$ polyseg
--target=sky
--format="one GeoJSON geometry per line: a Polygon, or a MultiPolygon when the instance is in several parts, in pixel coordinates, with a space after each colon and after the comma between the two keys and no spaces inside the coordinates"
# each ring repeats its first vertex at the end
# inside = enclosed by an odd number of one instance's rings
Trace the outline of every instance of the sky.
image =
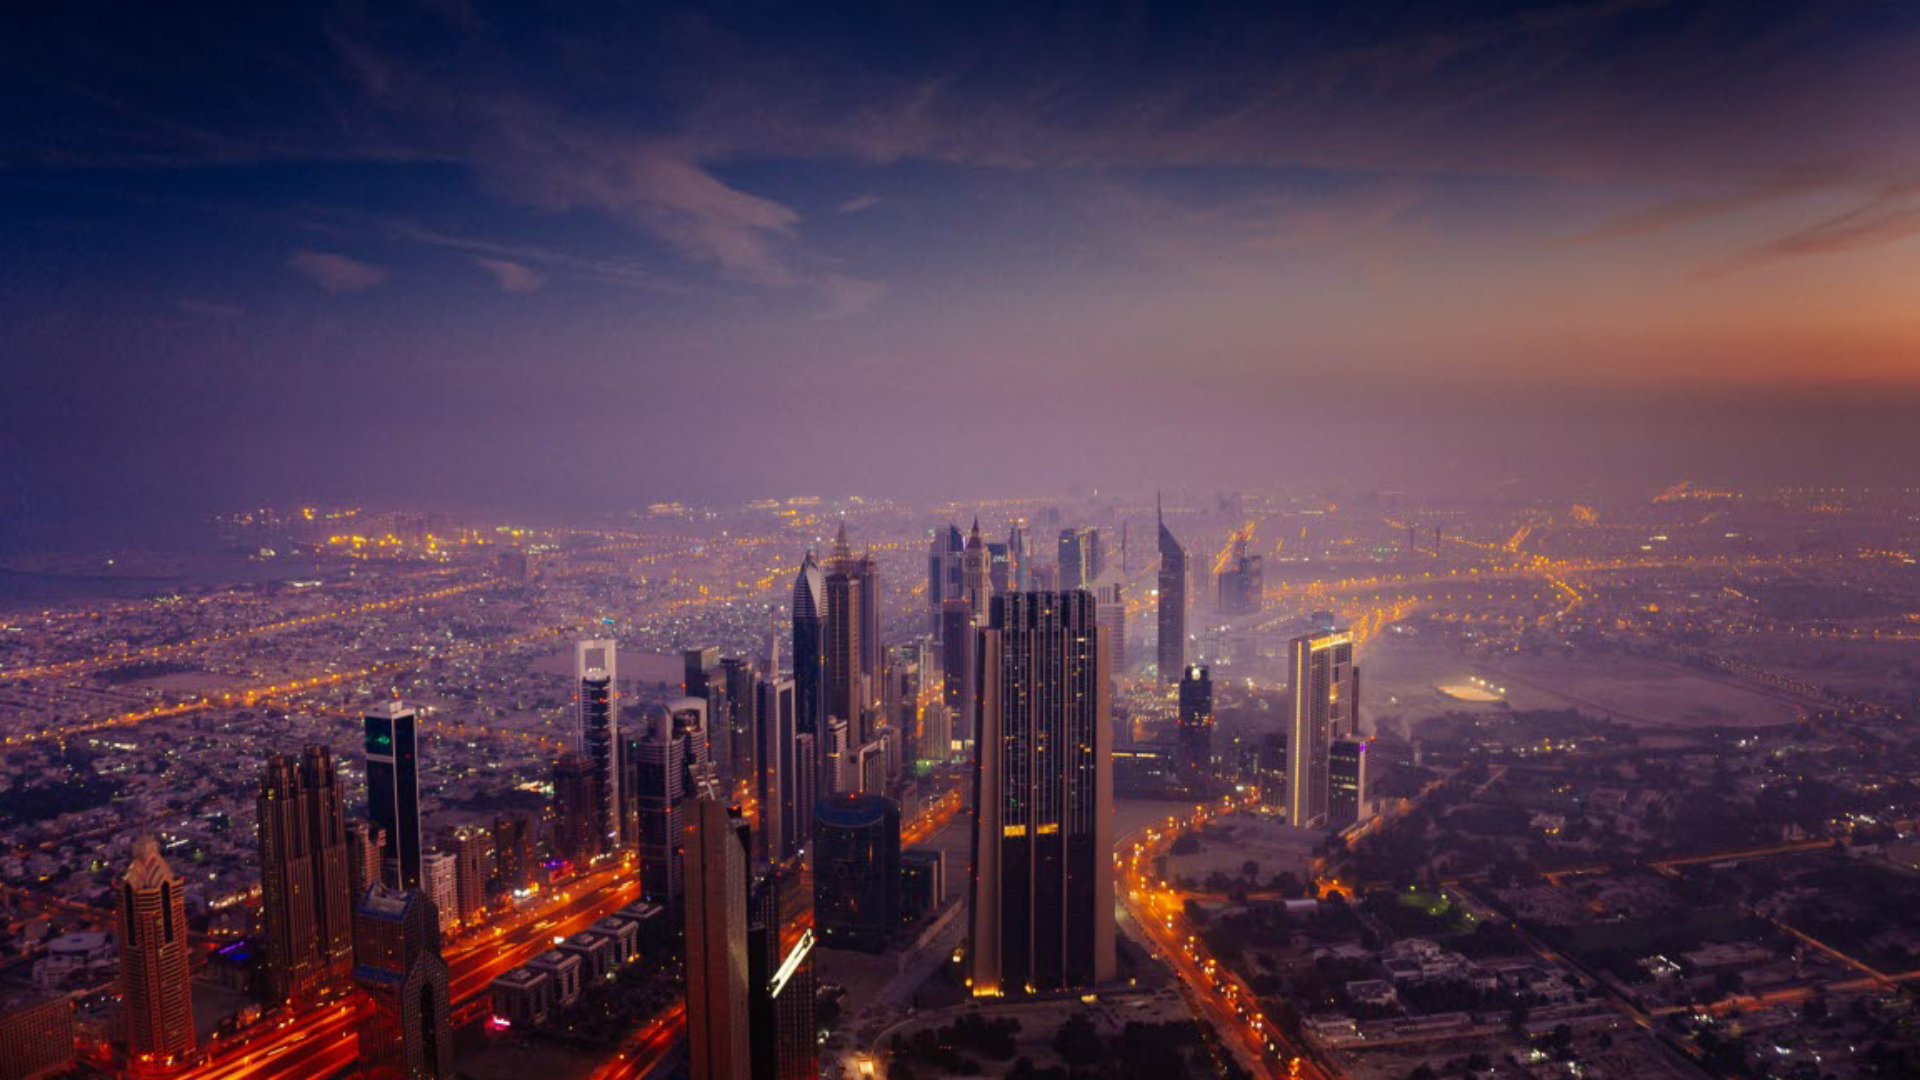
{"type": "Polygon", "coordinates": [[[56,4],[12,12],[0,61],[0,545],[66,542],[237,506],[316,500],[567,515],[614,512],[651,501],[857,494],[941,498],[1105,488],[1629,492],[1673,482],[1910,483],[1920,430],[1920,13],[1910,1],[1180,4],[555,4],[545,11],[441,0],[409,4],[56,4]]]}

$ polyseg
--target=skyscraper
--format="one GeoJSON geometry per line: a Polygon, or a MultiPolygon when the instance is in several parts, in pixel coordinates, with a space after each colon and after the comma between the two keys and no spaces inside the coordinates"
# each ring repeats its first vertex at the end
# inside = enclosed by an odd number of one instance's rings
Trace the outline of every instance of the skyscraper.
{"type": "Polygon", "coordinates": [[[257,798],[264,934],[269,994],[273,1001],[306,1003],[339,986],[350,972],[352,961],[350,882],[346,830],[342,800],[332,762],[325,747],[309,746],[299,762],[284,754],[269,757],[257,798]]]}
{"type": "Polygon", "coordinates": [[[1018,593],[993,600],[991,626],[980,631],[980,722],[975,755],[975,832],[970,887],[971,983],[976,996],[1089,987],[1113,978],[1115,961],[1113,912],[1111,730],[1108,673],[1091,595],[1079,590],[1059,593],[1018,593]]]}
{"type": "Polygon", "coordinates": [[[684,869],[687,891],[685,947],[687,1030],[692,1080],[748,1080],[751,1070],[748,992],[747,904],[748,900],[747,856],[736,829],[736,819],[723,802],[708,798],[695,799],[686,830],[684,869]]]}
{"type": "Polygon", "coordinates": [[[346,828],[348,855],[348,885],[349,939],[351,935],[351,913],[359,898],[370,885],[382,880],[383,849],[385,845],[384,829],[368,821],[356,819],[348,822],[346,828]]]}
{"type": "Polygon", "coordinates": [[[576,647],[577,710],[576,749],[591,762],[596,776],[596,803],[593,818],[595,854],[612,853],[621,846],[620,808],[622,804],[616,755],[618,743],[617,651],[615,642],[608,638],[579,641],[576,647]]]}
{"type": "Polygon", "coordinates": [[[873,560],[855,557],[850,551],[844,522],[839,530],[825,576],[826,598],[826,716],[845,719],[856,741],[864,738],[876,718],[878,681],[877,611],[869,609],[876,599],[873,560]]]}
{"type": "Polygon", "coordinates": [[[383,858],[391,867],[383,866],[382,879],[405,889],[418,887],[421,846],[416,721],[415,713],[395,700],[376,705],[365,718],[365,743],[369,817],[386,835],[383,858]]]}
{"type": "Polygon", "coordinates": [[[1215,717],[1209,668],[1190,664],[1184,670],[1179,686],[1179,764],[1191,779],[1198,779],[1213,776],[1216,766],[1212,744],[1215,717]]]}
{"type": "Polygon", "coordinates": [[[493,877],[493,837],[487,829],[473,825],[462,825],[449,830],[445,839],[445,846],[455,859],[458,909],[457,915],[460,923],[470,925],[486,909],[488,883],[493,877]]]}
{"type": "Polygon", "coordinates": [[[813,735],[823,730],[827,707],[826,670],[826,624],[827,602],[825,577],[809,550],[795,579],[791,609],[793,670],[799,731],[813,735]]]}
{"type": "Polygon", "coordinates": [[[419,891],[431,901],[435,911],[439,930],[443,935],[457,926],[459,915],[458,882],[458,869],[456,857],[450,853],[435,849],[424,853],[421,862],[421,886],[419,891]]]}
{"type": "Polygon", "coordinates": [[[1336,830],[1359,823],[1369,817],[1367,761],[1370,740],[1356,734],[1335,738],[1329,746],[1329,793],[1328,826],[1336,830]]]}
{"type": "Polygon", "coordinates": [[[1127,652],[1125,587],[1125,576],[1116,568],[1108,567],[1090,587],[1095,600],[1096,620],[1102,631],[1103,642],[1108,654],[1108,670],[1110,677],[1119,678],[1125,673],[1127,652]]]}
{"type": "Polygon", "coordinates": [[[669,713],[656,712],[626,744],[636,789],[635,797],[641,896],[667,909],[670,920],[678,917],[682,896],[680,845],[686,789],[685,740],[676,733],[673,719],[669,713]]]}
{"type": "Polygon", "coordinates": [[[452,1027],[450,1021],[450,974],[440,954],[439,916],[432,901],[420,891],[397,891],[376,883],[361,900],[355,912],[355,978],[374,1003],[361,1022],[357,1061],[362,1074],[373,1077],[440,1078],[453,1076],[452,1027]]]}
{"type": "Polygon", "coordinates": [[[1257,614],[1263,606],[1264,575],[1262,556],[1248,554],[1249,531],[1235,534],[1227,562],[1216,576],[1217,603],[1220,614],[1231,616],[1257,614]]]}
{"type": "Polygon", "coordinates": [[[757,691],[760,680],[754,661],[743,657],[726,657],[721,660],[722,676],[726,688],[727,716],[726,730],[729,743],[730,779],[737,789],[742,785],[750,788],[755,782],[759,719],[759,697],[757,691]]]}
{"type": "Polygon", "coordinates": [[[1030,588],[1029,577],[1032,549],[1029,526],[1026,519],[1017,517],[1011,522],[1007,544],[1008,558],[1011,570],[1008,587],[996,591],[1025,591],[1030,588]]]}
{"type": "Polygon", "coordinates": [[[929,632],[937,638],[942,634],[944,605],[946,601],[962,595],[963,585],[962,555],[965,541],[957,527],[951,523],[942,530],[936,530],[930,542],[927,596],[928,600],[929,632]]]}
{"type": "Polygon", "coordinates": [[[492,827],[492,838],[494,849],[495,879],[501,888],[509,891],[522,889],[529,883],[533,870],[533,829],[529,815],[524,812],[509,812],[496,815],[492,827]]]}
{"type": "Polygon", "coordinates": [[[974,617],[976,625],[984,625],[988,618],[990,601],[993,594],[990,557],[976,517],[962,554],[963,596],[974,617]]]}
{"type": "Polygon", "coordinates": [[[1294,638],[1290,644],[1291,661],[1288,800],[1289,822],[1298,827],[1315,828],[1329,825],[1331,746],[1334,740],[1357,732],[1358,674],[1353,661],[1353,637],[1350,631],[1337,630],[1294,638]]]}
{"type": "Polygon", "coordinates": [[[596,824],[599,801],[598,775],[592,762],[582,754],[566,753],[556,761],[551,771],[553,793],[552,810],[551,854],[580,868],[586,867],[598,850],[596,824]]]}
{"type": "Polygon", "coordinates": [[[823,799],[816,811],[816,843],[813,860],[814,912],[822,943],[828,947],[882,952],[899,919],[900,865],[900,812],[893,800],[874,794],[852,794],[823,799]]]}
{"type": "Polygon", "coordinates": [[[1186,627],[1186,587],[1188,571],[1188,555],[1165,524],[1157,495],[1156,513],[1160,562],[1157,584],[1157,673],[1162,683],[1171,682],[1180,677],[1185,665],[1186,627]]]}
{"type": "Polygon", "coordinates": [[[119,883],[117,919],[123,1030],[129,1055],[137,1069],[162,1067],[182,1061],[196,1046],[191,1004],[190,957],[184,903],[184,883],[160,855],[157,840],[144,835],[134,842],[132,865],[119,883]]]}
{"type": "Polygon", "coordinates": [[[944,629],[941,639],[943,694],[950,726],[949,731],[953,740],[966,741],[974,737],[973,725],[977,694],[977,646],[976,623],[971,609],[964,599],[958,597],[948,600],[944,613],[944,629]]]}
{"type": "Polygon", "coordinates": [[[762,680],[757,687],[758,710],[762,718],[755,757],[758,764],[755,796],[759,811],[759,856],[770,863],[782,863],[797,856],[810,838],[810,818],[803,813],[802,776],[811,775],[813,762],[802,757],[795,720],[795,693],[792,679],[762,680]]]}
{"type": "Polygon", "coordinates": [[[814,1015],[816,988],[812,955],[814,936],[811,928],[789,933],[788,927],[804,922],[804,911],[792,910],[810,903],[796,868],[775,868],[755,881],[749,903],[748,947],[752,1080],[814,1080],[817,1076],[817,1028],[814,1015]]]}

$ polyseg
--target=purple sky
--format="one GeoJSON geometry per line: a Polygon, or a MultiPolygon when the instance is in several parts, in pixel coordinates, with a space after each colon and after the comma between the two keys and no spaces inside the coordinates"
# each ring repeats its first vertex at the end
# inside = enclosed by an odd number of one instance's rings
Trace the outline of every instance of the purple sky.
{"type": "Polygon", "coordinates": [[[0,42],[0,357],[0,546],[261,500],[346,499],[568,512],[656,500],[870,492],[938,497],[1051,490],[1065,484],[1491,490],[1515,482],[1570,496],[1671,480],[1909,482],[1920,433],[1920,9],[1908,3],[1072,5],[561,5],[543,20],[470,5],[44,5],[0,42]]]}

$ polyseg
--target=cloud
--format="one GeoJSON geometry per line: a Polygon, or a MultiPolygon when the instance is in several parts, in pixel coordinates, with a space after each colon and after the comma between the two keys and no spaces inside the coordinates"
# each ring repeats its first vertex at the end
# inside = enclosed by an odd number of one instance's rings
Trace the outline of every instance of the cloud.
{"type": "Polygon", "coordinates": [[[364,292],[385,281],[388,276],[387,270],[338,254],[297,249],[288,260],[289,267],[331,294],[364,292]]]}
{"type": "Polygon", "coordinates": [[[476,257],[474,262],[493,276],[502,291],[513,293],[528,293],[536,291],[542,287],[546,280],[543,275],[520,263],[498,258],[476,257]]]}
{"type": "Polygon", "coordinates": [[[1849,179],[1849,171],[1832,166],[1795,170],[1773,181],[1739,186],[1733,190],[1688,196],[1657,203],[1570,238],[1571,243],[1580,243],[1629,238],[1734,213],[1776,201],[1820,191],[1849,179]]]}
{"type": "Polygon", "coordinates": [[[827,306],[815,318],[822,320],[846,318],[864,311],[880,299],[887,292],[885,284],[836,274],[826,274],[815,283],[825,300],[827,306]]]}
{"type": "Polygon", "coordinates": [[[883,201],[880,196],[871,194],[863,194],[848,200],[836,207],[835,213],[843,215],[857,213],[863,211],[879,204],[883,201]]]}
{"type": "Polygon", "coordinates": [[[1889,185],[1863,204],[1750,249],[1699,271],[1695,277],[1710,278],[1788,258],[1834,254],[1892,243],[1920,234],[1920,183],[1889,185]]]}

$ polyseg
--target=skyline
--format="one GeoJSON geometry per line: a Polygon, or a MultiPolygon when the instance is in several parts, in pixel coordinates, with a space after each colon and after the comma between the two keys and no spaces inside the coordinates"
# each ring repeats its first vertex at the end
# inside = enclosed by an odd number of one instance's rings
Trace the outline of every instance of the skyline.
{"type": "Polygon", "coordinates": [[[0,399],[1,549],[103,540],[250,502],[373,500],[559,516],[660,499],[741,499],[834,486],[881,497],[921,490],[935,461],[965,445],[968,467],[943,471],[948,495],[1130,483],[1248,487],[1337,469],[1354,489],[1419,486],[1468,494],[1586,484],[1886,482],[1920,446],[1920,310],[1910,303],[1920,222],[1910,66],[1920,14],[1895,3],[1726,5],[1643,1],[1466,10],[1168,8],[929,11],[871,5],[804,14],[749,5],[529,18],[453,3],[366,14],[352,9],[34,13],[7,47],[0,234],[17,256],[0,274],[0,313],[12,392],[0,399]]]}

